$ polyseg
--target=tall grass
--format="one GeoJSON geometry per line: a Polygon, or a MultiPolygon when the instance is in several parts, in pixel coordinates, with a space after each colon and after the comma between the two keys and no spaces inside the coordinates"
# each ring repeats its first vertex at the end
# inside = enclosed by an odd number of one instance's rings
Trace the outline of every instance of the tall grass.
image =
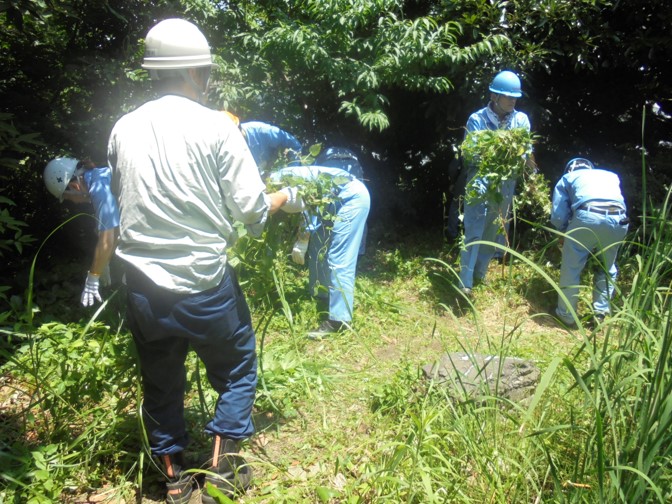
{"type": "MultiPolygon", "coordinates": [[[[44,272],[38,271],[38,257],[46,242],[64,225],[83,213],[64,222],[45,239],[32,260],[24,304],[0,318],[15,323],[12,331],[3,331],[8,337],[0,352],[3,391],[12,395],[13,406],[0,416],[0,496],[0,502],[49,503],[79,498],[86,488],[107,487],[107,492],[95,491],[97,498],[105,497],[110,502],[130,502],[137,491],[158,498],[163,492],[161,484],[157,490],[147,487],[156,483],[160,471],[154,469],[139,412],[141,401],[140,380],[132,338],[123,324],[123,317],[113,318],[117,292],[113,293],[92,313],[77,307],[77,292],[60,293],[56,301],[72,308],[62,314],[89,317],[68,323],[40,321],[34,286],[44,272]],[[111,324],[100,319],[104,314],[111,318],[111,324]],[[144,476],[147,469],[152,477],[146,482],[144,476]]],[[[257,335],[261,344],[257,409],[281,418],[296,416],[296,403],[316,393],[324,393],[330,386],[329,376],[323,372],[328,362],[307,358],[303,353],[304,340],[295,332],[295,319],[283,284],[292,272],[283,256],[281,237],[289,225],[285,218],[266,230],[273,237],[268,242],[243,236],[232,261],[254,272],[243,284],[254,299],[253,309],[263,314],[257,318],[257,335]],[[290,335],[270,347],[265,340],[270,326],[290,335]]],[[[187,422],[199,428],[209,420],[218,398],[217,394],[204,384],[205,372],[193,353],[187,363],[189,382],[196,385],[188,393],[187,422]]],[[[203,432],[194,432],[194,446],[208,444],[203,432]]],[[[296,297],[296,286],[290,296],[296,297]]],[[[2,395],[0,401],[11,400],[2,395]]]]}
{"type": "MultiPolygon", "coordinates": [[[[672,497],[672,373],[670,302],[672,274],[672,228],[669,224],[669,194],[657,217],[650,220],[646,239],[628,244],[621,256],[628,258],[626,268],[632,278],[630,288],[624,287],[609,319],[592,330],[577,317],[579,344],[573,353],[542,360],[544,372],[533,397],[523,405],[498,397],[496,386],[484,386],[477,396],[450,392],[430,384],[425,388],[417,386],[422,381],[410,365],[401,366],[394,379],[372,394],[371,405],[381,424],[380,429],[390,433],[389,441],[378,441],[374,455],[347,491],[353,502],[453,503],[510,502],[616,503],[669,502],[672,497]]],[[[513,354],[512,343],[518,336],[516,326],[497,341],[487,334],[474,338],[502,357],[513,354]]],[[[516,251],[507,251],[547,281],[550,289],[561,292],[551,273],[516,251]]],[[[457,346],[470,355],[479,350],[458,337],[457,342],[445,342],[448,348],[457,346]]],[[[454,282],[454,270],[444,262],[447,280],[454,282]]]]}
{"type": "MultiPolygon", "coordinates": [[[[612,315],[593,329],[574,313],[580,345],[571,353],[544,360],[545,371],[534,396],[527,405],[515,404],[497,397],[496,389],[485,386],[478,397],[458,395],[430,385],[425,389],[418,388],[419,376],[403,366],[392,381],[372,395],[372,408],[392,435],[390,442],[379,442],[376,453],[349,492],[353,502],[464,503],[500,502],[625,503],[672,502],[672,322],[670,314],[672,291],[672,254],[671,195],[669,191],[662,205],[645,215],[641,226],[622,247],[624,282],[612,307],[612,315]]],[[[507,248],[508,254],[547,282],[548,288],[563,296],[552,271],[522,254],[507,248]]],[[[510,354],[509,342],[517,337],[514,329],[496,343],[479,324],[477,341],[486,342],[488,350],[503,357],[510,354]]],[[[443,266],[445,279],[455,286],[457,274],[449,264],[434,260],[443,266]]],[[[478,351],[458,338],[457,344],[467,355],[478,351]]],[[[478,321],[475,304],[467,303],[478,321]]]]}
{"type": "Polygon", "coordinates": [[[578,387],[582,390],[593,419],[593,427],[588,434],[582,452],[584,462],[576,470],[577,478],[592,477],[597,483],[596,493],[601,502],[669,502],[671,497],[672,463],[672,340],[670,313],[672,232],[669,225],[670,211],[670,196],[669,192],[657,217],[646,217],[649,222],[641,244],[631,244],[633,276],[629,294],[623,298],[623,305],[607,323],[602,340],[596,339],[586,343],[585,351],[588,355],[588,369],[581,371],[568,362],[578,387]]]}
{"type": "MultiPolygon", "coordinates": [[[[575,380],[575,385],[584,395],[586,409],[592,420],[579,453],[580,463],[575,466],[574,477],[578,480],[591,480],[595,482],[590,495],[600,502],[670,502],[672,497],[672,369],[670,303],[672,272],[672,230],[669,224],[671,195],[669,190],[662,204],[648,213],[646,186],[646,160],[642,152],[642,201],[643,215],[642,224],[633,241],[624,246],[623,255],[629,258],[629,273],[632,278],[629,292],[622,297],[622,304],[607,321],[601,336],[587,340],[578,358],[588,356],[583,367],[576,366],[578,359],[565,361],[575,380]]],[[[573,494],[570,502],[581,502],[581,497],[573,494]]]]}
{"type": "Polygon", "coordinates": [[[115,292],[85,321],[79,323],[37,322],[36,315],[40,310],[35,302],[34,289],[38,258],[42,248],[59,228],[84,214],[78,214],[62,224],[45,239],[35,255],[31,265],[25,303],[5,318],[14,321],[14,329],[0,351],[4,390],[12,390],[14,405],[2,418],[2,448],[0,476],[7,484],[0,488],[0,501],[43,503],[58,501],[79,486],[78,479],[87,478],[93,485],[97,481],[116,482],[120,496],[131,490],[117,468],[127,465],[121,461],[134,458],[132,441],[135,433],[134,403],[137,378],[134,355],[128,352],[128,340],[119,328],[114,329],[98,318],[115,298],[115,292]]]}

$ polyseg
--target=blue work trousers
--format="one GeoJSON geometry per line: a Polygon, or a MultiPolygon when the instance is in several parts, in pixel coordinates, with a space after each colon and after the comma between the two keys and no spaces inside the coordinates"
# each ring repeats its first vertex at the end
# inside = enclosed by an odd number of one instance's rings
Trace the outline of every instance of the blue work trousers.
{"type": "Polygon", "coordinates": [[[159,287],[137,270],[131,268],[127,271],[128,297],[128,321],[139,354],[144,397],[142,409],[144,422],[153,454],[159,456],[184,450],[188,443],[184,417],[184,399],[186,383],[185,359],[191,346],[204,363],[209,381],[219,395],[214,416],[205,428],[206,432],[234,439],[248,438],[254,431],[251,415],[256,390],[257,368],[255,338],[248,306],[232,269],[228,266],[223,278],[217,287],[195,294],[186,295],[173,293],[159,287]]]}
{"type": "Polygon", "coordinates": [[[337,321],[348,322],[352,320],[354,304],[354,291],[357,261],[370,207],[370,195],[365,185],[358,180],[353,180],[343,187],[338,196],[338,201],[328,207],[328,212],[336,217],[331,221],[322,220],[321,224],[311,235],[308,249],[309,285],[311,293],[323,298],[328,295],[329,307],[329,319],[337,321]]]}
{"type": "MultiPolygon", "coordinates": [[[[562,261],[559,286],[569,301],[572,309],[576,312],[579,294],[580,276],[591,253],[595,253],[601,264],[594,273],[593,300],[594,313],[603,315],[610,313],[610,300],[613,295],[617,272],[615,262],[620,244],[626,235],[628,228],[628,224],[620,224],[625,218],[625,212],[613,215],[578,209],[569,224],[562,250],[562,261]]],[[[564,323],[573,324],[574,320],[566,303],[559,295],[556,313],[564,323]]]]}
{"type": "Polygon", "coordinates": [[[507,219],[511,208],[515,181],[501,184],[505,186],[501,192],[503,196],[502,201],[498,203],[490,200],[479,199],[469,202],[465,201],[464,208],[464,227],[465,247],[460,256],[460,275],[461,287],[472,288],[475,280],[483,280],[487,272],[488,265],[495,253],[495,247],[488,244],[472,244],[473,242],[480,241],[496,242],[499,233],[507,219]]]}

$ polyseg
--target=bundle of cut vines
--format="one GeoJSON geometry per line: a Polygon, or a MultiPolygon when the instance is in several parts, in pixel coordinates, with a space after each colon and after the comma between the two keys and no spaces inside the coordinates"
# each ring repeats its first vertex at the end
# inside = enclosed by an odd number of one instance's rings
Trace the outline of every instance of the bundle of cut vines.
{"type": "Polygon", "coordinates": [[[527,157],[531,152],[535,140],[531,132],[523,128],[484,130],[469,132],[461,146],[461,151],[467,166],[473,166],[478,167],[476,173],[468,183],[466,189],[466,200],[483,199],[498,202],[502,201],[502,196],[500,187],[502,183],[521,177],[527,168],[527,157]]]}

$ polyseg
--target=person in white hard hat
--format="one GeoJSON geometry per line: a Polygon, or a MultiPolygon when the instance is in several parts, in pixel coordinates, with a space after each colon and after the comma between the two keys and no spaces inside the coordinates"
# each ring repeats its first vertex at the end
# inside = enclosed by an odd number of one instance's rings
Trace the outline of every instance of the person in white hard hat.
{"type": "Polygon", "coordinates": [[[120,217],[117,202],[111,190],[111,172],[108,166],[98,167],[89,160],[80,161],[65,156],[50,161],[45,168],[43,176],[47,190],[61,201],[66,200],[76,203],[92,203],[97,223],[98,237],[92,262],[88,272],[81,298],[82,305],[86,307],[91,306],[97,301],[102,302],[99,287],[110,283],[109,263],[114,253],[118,241],[120,217]]]}
{"type": "MultiPolygon", "coordinates": [[[[287,212],[301,212],[305,207],[294,187],[268,194],[243,136],[230,116],[203,106],[213,60],[208,42],[197,26],[183,19],[168,19],[158,23],[147,33],[143,65],[160,95],[117,120],[108,141],[108,157],[121,214],[120,237],[117,253],[125,268],[128,297],[128,322],[138,350],[143,380],[143,419],[153,455],[160,459],[167,479],[167,503],[187,504],[192,494],[193,473],[185,471],[184,451],[189,441],[184,415],[184,397],[186,386],[185,359],[191,347],[203,362],[210,382],[218,395],[214,416],[204,429],[212,436],[212,457],[205,480],[229,496],[244,492],[251,482],[251,469],[239,454],[239,442],[253,434],[252,409],[256,392],[257,370],[255,335],[248,306],[232,268],[228,263],[226,251],[236,237],[233,221],[244,223],[253,232],[260,233],[269,216],[281,208],[287,212]]],[[[200,499],[207,504],[216,502],[204,489],[200,499]]]]}

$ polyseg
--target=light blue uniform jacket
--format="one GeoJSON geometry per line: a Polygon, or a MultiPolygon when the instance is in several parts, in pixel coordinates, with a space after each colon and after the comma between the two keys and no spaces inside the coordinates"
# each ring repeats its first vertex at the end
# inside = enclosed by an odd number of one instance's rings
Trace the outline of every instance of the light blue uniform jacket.
{"type": "Polygon", "coordinates": [[[557,315],[565,324],[573,324],[579,298],[580,276],[591,254],[595,254],[601,263],[594,273],[593,282],[593,310],[598,316],[610,313],[610,301],[614,293],[618,271],[615,263],[619,247],[628,230],[625,201],[621,192],[619,177],[613,172],[603,169],[580,169],[563,175],[554,188],[552,206],[551,222],[559,230],[565,233],[562,251],[562,261],[559,284],[564,296],[558,296],[557,315]]]}
{"type": "Polygon", "coordinates": [[[301,143],[291,134],[275,126],[263,122],[255,121],[241,123],[240,127],[244,135],[250,150],[258,166],[261,173],[266,172],[272,168],[272,164],[280,151],[288,149],[295,154],[290,153],[291,159],[297,159],[302,149],[301,143]]]}
{"type": "Polygon", "coordinates": [[[120,216],[117,201],[111,190],[111,171],[109,167],[99,167],[93,169],[84,171],[83,177],[88,188],[88,193],[94,208],[94,212],[98,223],[98,230],[103,231],[116,228],[120,223],[120,216]]]}

